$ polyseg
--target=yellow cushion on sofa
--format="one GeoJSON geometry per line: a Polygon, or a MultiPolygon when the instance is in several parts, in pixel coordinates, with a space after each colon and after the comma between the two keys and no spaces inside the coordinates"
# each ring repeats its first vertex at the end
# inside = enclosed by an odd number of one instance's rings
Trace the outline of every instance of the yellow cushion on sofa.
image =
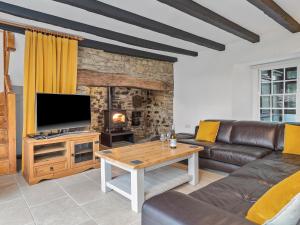
{"type": "Polygon", "coordinates": [[[286,124],[285,126],[284,149],[283,153],[294,154],[300,155],[300,126],[286,124]]]}
{"type": "Polygon", "coordinates": [[[200,121],[199,126],[199,128],[196,136],[196,140],[201,141],[215,142],[218,132],[220,126],[220,122],[218,121],[200,121]]]}
{"type": "Polygon", "coordinates": [[[280,182],[267,191],[249,210],[247,214],[246,218],[251,221],[258,224],[264,224],[268,220],[272,218],[300,192],[300,170],[292,175],[285,179],[280,182]]]}

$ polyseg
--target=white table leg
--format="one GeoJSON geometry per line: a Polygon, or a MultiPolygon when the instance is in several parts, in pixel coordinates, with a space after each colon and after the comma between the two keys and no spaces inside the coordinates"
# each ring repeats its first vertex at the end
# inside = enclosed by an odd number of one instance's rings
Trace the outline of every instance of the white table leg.
{"type": "Polygon", "coordinates": [[[110,181],[112,177],[111,166],[109,163],[107,163],[105,159],[101,158],[101,188],[102,192],[107,192],[111,191],[111,189],[107,187],[106,182],[110,181]]]}
{"type": "Polygon", "coordinates": [[[137,169],[131,171],[131,204],[132,210],[138,213],[141,211],[143,203],[144,203],[144,169],[137,169]]]}
{"type": "Polygon", "coordinates": [[[189,183],[192,185],[197,185],[199,182],[198,159],[198,152],[194,153],[192,155],[188,160],[188,174],[192,176],[192,180],[189,183]]]}

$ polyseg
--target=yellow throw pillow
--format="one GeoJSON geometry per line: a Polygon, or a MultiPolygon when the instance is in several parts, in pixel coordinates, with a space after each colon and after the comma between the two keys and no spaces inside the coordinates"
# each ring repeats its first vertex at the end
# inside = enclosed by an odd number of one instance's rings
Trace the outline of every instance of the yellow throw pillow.
{"type": "Polygon", "coordinates": [[[285,127],[284,147],[284,149],[283,153],[294,154],[300,155],[300,126],[286,124],[285,127]]]}
{"type": "Polygon", "coordinates": [[[251,221],[258,224],[264,224],[268,220],[272,218],[300,192],[300,170],[292,175],[278,183],[266,192],[249,210],[247,214],[246,218],[251,221]]]}
{"type": "Polygon", "coordinates": [[[220,126],[220,122],[218,121],[200,121],[199,126],[199,128],[196,136],[196,140],[201,141],[215,142],[218,132],[220,126]]]}

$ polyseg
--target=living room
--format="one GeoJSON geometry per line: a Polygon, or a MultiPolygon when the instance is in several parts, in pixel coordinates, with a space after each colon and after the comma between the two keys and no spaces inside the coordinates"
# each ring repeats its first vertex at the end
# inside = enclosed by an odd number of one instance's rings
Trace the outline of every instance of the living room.
{"type": "Polygon", "coordinates": [[[121,223],[131,225],[162,225],[247,224],[300,225],[300,144],[299,140],[300,104],[300,74],[300,3],[296,0],[240,0],[213,1],[203,0],[38,0],[0,0],[0,216],[0,224],[23,225],[112,225],[121,223]]]}

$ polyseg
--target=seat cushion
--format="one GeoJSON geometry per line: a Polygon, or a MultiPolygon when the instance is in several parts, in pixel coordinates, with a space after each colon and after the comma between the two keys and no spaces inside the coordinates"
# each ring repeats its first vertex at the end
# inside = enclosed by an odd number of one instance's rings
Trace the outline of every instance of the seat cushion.
{"type": "Polygon", "coordinates": [[[266,148],[275,149],[275,145],[276,139],[275,137],[277,133],[277,124],[263,122],[253,121],[238,121],[234,123],[231,134],[231,142],[234,144],[249,145],[253,146],[266,148]]]}
{"type": "Polygon", "coordinates": [[[271,153],[273,151],[272,150],[265,148],[251,146],[241,145],[236,145],[222,144],[218,143],[218,144],[210,148],[210,158],[218,161],[232,164],[240,166],[242,166],[254,160],[259,159],[271,153]]]}

